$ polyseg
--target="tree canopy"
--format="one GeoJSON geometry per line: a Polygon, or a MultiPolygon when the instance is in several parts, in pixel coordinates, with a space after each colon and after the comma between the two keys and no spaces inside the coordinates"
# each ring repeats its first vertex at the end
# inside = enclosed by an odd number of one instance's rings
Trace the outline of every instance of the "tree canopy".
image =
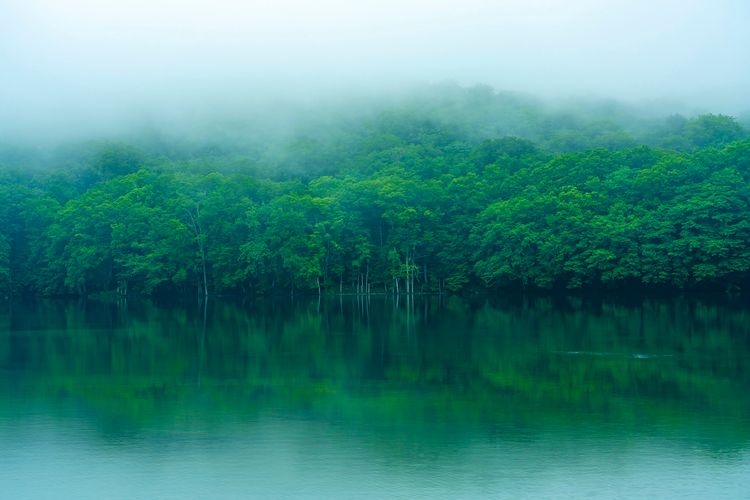
{"type": "Polygon", "coordinates": [[[750,283],[750,139],[735,119],[724,115],[671,116],[634,134],[628,132],[620,112],[614,121],[540,112],[534,102],[480,89],[431,96],[357,121],[344,121],[328,136],[304,131],[253,159],[229,148],[168,154],[141,143],[94,143],[56,153],[60,168],[37,169],[8,165],[0,169],[0,294],[86,294],[108,291],[147,294],[211,293],[265,293],[320,290],[340,292],[440,292],[515,286],[565,289],[647,287],[692,288],[738,288],[750,283]]]}

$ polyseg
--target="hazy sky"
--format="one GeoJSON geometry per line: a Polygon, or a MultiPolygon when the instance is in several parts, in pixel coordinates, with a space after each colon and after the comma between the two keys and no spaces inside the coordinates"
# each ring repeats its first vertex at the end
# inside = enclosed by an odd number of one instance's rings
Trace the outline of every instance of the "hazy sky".
{"type": "Polygon", "coordinates": [[[102,126],[138,113],[178,110],[248,95],[314,96],[318,92],[354,88],[367,91],[413,83],[452,80],[465,84],[486,83],[498,88],[544,95],[590,95],[630,99],[678,99],[716,111],[735,112],[750,109],[750,0],[601,0],[514,0],[508,1],[382,0],[378,1],[304,0],[0,0],[0,131],[7,136],[23,130],[102,126]]]}

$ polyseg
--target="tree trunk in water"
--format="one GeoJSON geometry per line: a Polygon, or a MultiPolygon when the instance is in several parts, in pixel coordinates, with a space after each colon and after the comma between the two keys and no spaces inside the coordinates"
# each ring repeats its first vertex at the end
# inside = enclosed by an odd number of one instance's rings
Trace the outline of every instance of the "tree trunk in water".
{"type": "Polygon", "coordinates": [[[410,293],[409,284],[409,254],[407,250],[407,252],[405,262],[405,292],[407,295],[410,293]]]}
{"type": "Polygon", "coordinates": [[[208,297],[207,277],[206,260],[202,245],[201,246],[201,252],[202,266],[203,280],[203,284],[204,296],[208,297]]]}
{"type": "Polygon", "coordinates": [[[412,256],[408,254],[407,261],[407,278],[409,283],[408,284],[408,292],[406,292],[410,295],[414,293],[413,282],[413,273],[412,268],[413,262],[411,257],[412,256]]]}
{"type": "Polygon", "coordinates": [[[193,232],[196,238],[201,259],[202,273],[202,277],[203,281],[202,285],[203,289],[203,295],[208,296],[207,277],[207,269],[205,247],[202,238],[202,230],[199,218],[200,217],[199,210],[199,206],[196,204],[194,213],[186,208],[185,211],[190,219],[193,232]]]}
{"type": "Polygon", "coordinates": [[[415,292],[414,283],[415,285],[415,275],[418,270],[415,265],[414,262],[414,258],[413,251],[411,256],[410,271],[410,277],[411,281],[410,288],[412,296],[415,292]]]}

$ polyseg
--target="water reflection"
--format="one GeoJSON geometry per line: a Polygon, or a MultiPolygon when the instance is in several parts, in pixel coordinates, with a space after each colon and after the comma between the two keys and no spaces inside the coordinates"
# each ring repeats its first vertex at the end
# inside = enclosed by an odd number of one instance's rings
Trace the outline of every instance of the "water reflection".
{"type": "Polygon", "coordinates": [[[750,310],[741,302],[676,299],[635,302],[562,298],[462,300],[452,296],[395,301],[392,297],[338,297],[326,300],[183,303],[175,304],[42,301],[10,304],[0,314],[0,435],[24,450],[24,434],[36,424],[42,430],[109,447],[121,455],[130,447],[155,453],[184,446],[200,448],[202,457],[237,452],[237,443],[252,439],[254,448],[273,450],[318,449],[309,440],[324,439],[337,453],[366,455],[369,463],[385,469],[426,466],[433,474],[451,461],[475,455],[488,464],[509,453],[527,458],[527,469],[543,457],[558,468],[569,462],[607,463],[616,470],[623,454],[637,447],[656,446],[694,461],[697,453],[714,464],[724,461],[746,468],[750,432],[750,310]]]}
{"type": "Polygon", "coordinates": [[[390,298],[347,298],[328,300],[237,303],[180,304],[167,307],[145,302],[122,305],[93,302],[42,301],[31,304],[14,304],[3,316],[4,330],[0,336],[0,362],[5,396],[73,398],[82,401],[110,401],[112,414],[131,416],[133,426],[149,417],[149,410],[189,404],[189,395],[213,399],[230,408],[261,399],[293,408],[336,407],[343,413],[365,405],[385,418],[407,420],[410,413],[428,410],[461,422],[503,420],[508,412],[526,412],[529,419],[582,411],[591,417],[633,421],[635,411],[651,413],[653,419],[681,419],[687,410],[691,419],[697,415],[736,417],[748,416],[750,377],[747,363],[750,350],[750,311],[743,307],[682,300],[656,300],[634,305],[601,301],[573,303],[550,299],[528,299],[511,302],[464,301],[454,297],[419,300],[409,309],[390,298]]]}

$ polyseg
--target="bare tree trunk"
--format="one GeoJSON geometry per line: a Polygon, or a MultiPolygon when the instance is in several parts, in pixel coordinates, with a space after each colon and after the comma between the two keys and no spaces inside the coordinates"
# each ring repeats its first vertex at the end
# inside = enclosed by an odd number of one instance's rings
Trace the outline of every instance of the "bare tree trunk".
{"type": "Polygon", "coordinates": [[[205,254],[202,248],[201,249],[202,270],[203,278],[203,286],[204,296],[208,296],[207,275],[205,254]]]}
{"type": "Polygon", "coordinates": [[[186,208],[185,211],[190,219],[192,230],[196,238],[197,243],[201,260],[202,272],[202,279],[203,295],[208,296],[207,275],[207,269],[205,249],[203,238],[202,229],[200,223],[199,205],[196,204],[194,213],[186,208]]]}
{"type": "Polygon", "coordinates": [[[412,295],[415,293],[414,286],[414,261],[413,252],[410,256],[409,268],[410,286],[410,292],[412,295]]]}
{"type": "Polygon", "coordinates": [[[419,272],[418,268],[415,263],[414,259],[414,255],[412,253],[411,263],[411,267],[410,265],[411,272],[410,276],[412,281],[411,288],[412,294],[417,294],[416,290],[415,285],[418,280],[419,276],[418,274],[419,272]]]}
{"type": "Polygon", "coordinates": [[[407,251],[405,261],[405,291],[407,295],[410,293],[409,284],[409,254],[407,249],[407,251]]]}
{"type": "Polygon", "coordinates": [[[410,251],[407,251],[407,256],[406,260],[407,268],[407,296],[414,292],[413,288],[412,269],[412,265],[410,251]]]}

